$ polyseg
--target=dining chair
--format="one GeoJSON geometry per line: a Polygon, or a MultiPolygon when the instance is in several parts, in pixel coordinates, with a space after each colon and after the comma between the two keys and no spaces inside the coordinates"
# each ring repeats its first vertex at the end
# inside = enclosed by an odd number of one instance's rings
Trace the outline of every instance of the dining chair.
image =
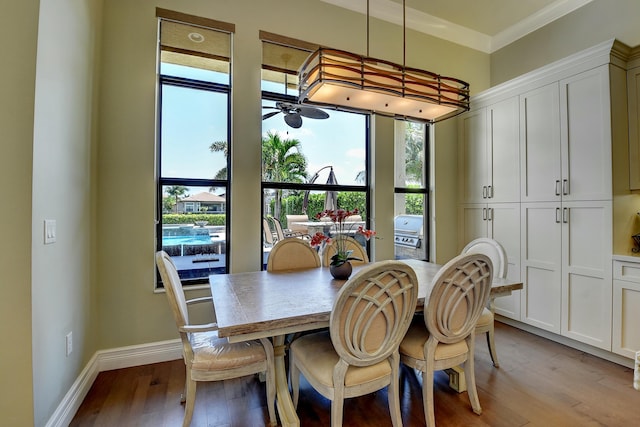
{"type": "Polygon", "coordinates": [[[294,215],[286,214],[287,223],[287,227],[291,232],[295,232],[300,233],[306,238],[310,238],[308,228],[308,226],[296,223],[302,223],[310,221],[306,214],[298,215],[294,215]]]}
{"type": "Polygon", "coordinates": [[[267,261],[267,271],[274,271],[289,270],[307,268],[320,267],[321,263],[320,257],[315,249],[311,247],[308,240],[298,239],[295,238],[291,239],[287,238],[276,242],[269,254],[267,261]]]}
{"type": "Polygon", "coordinates": [[[260,373],[266,373],[266,382],[267,406],[271,425],[275,425],[277,421],[275,415],[275,380],[273,347],[269,339],[264,339],[233,343],[229,343],[227,339],[218,337],[215,319],[215,312],[211,296],[187,300],[176,268],[170,256],[165,251],[158,251],[155,256],[156,262],[175,321],[182,341],[183,357],[186,368],[185,392],[181,397],[181,402],[185,403],[185,410],[182,427],[190,426],[193,414],[197,381],[218,381],[260,373]],[[195,303],[206,303],[210,303],[214,318],[214,323],[202,324],[190,324],[188,306],[195,303]]]}
{"type": "Polygon", "coordinates": [[[479,402],[475,380],[474,355],[475,337],[474,330],[478,319],[489,297],[493,273],[491,260],[484,254],[468,254],[455,257],[443,266],[436,275],[422,317],[416,316],[399,347],[401,362],[407,366],[422,371],[423,382],[422,391],[426,426],[435,427],[435,418],[433,401],[434,393],[434,372],[464,364],[464,368],[469,399],[474,412],[479,415],[482,410],[479,402]]]}
{"type": "MultiPolygon", "coordinates": [[[[482,253],[488,256],[491,260],[493,264],[494,278],[506,278],[508,267],[506,251],[502,245],[494,239],[486,238],[478,238],[467,244],[462,250],[461,254],[474,253],[482,253]]],[[[491,359],[495,368],[499,367],[495,342],[495,329],[494,325],[495,317],[495,308],[493,300],[490,299],[487,307],[485,307],[479,319],[475,330],[475,334],[486,334],[487,343],[489,350],[491,359]]]]}
{"type": "Polygon", "coordinates": [[[331,257],[337,253],[336,245],[337,245],[336,239],[345,239],[345,245],[347,250],[352,250],[352,256],[360,259],[360,261],[356,260],[352,260],[350,261],[352,265],[366,264],[370,262],[365,248],[356,240],[352,237],[348,236],[341,236],[339,235],[334,238],[330,244],[324,246],[322,253],[322,266],[329,266],[331,261],[331,257]]]}
{"type": "Polygon", "coordinates": [[[414,313],[417,299],[418,285],[416,275],[411,267],[398,261],[388,260],[366,265],[342,286],[332,307],[329,330],[305,335],[292,342],[290,349],[290,377],[294,407],[298,405],[300,377],[301,372],[317,392],[331,401],[331,425],[337,427],[342,425],[344,399],[369,394],[388,386],[388,399],[391,418],[394,427],[402,426],[399,398],[399,359],[398,346],[408,328],[414,313]]]}

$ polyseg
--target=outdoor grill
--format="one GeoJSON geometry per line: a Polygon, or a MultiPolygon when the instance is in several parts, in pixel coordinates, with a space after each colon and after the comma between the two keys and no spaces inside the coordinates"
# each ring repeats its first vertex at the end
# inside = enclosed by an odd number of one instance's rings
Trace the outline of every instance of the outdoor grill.
{"type": "Polygon", "coordinates": [[[395,217],[394,224],[394,241],[396,258],[419,258],[424,257],[424,250],[422,247],[422,241],[424,237],[423,230],[423,215],[409,215],[403,214],[395,217]]]}

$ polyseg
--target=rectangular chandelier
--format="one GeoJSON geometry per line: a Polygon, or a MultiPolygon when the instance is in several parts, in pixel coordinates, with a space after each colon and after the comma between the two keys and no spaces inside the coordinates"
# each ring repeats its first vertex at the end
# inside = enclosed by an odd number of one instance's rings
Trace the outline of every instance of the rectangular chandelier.
{"type": "Polygon", "coordinates": [[[445,77],[426,71],[402,66],[386,61],[363,56],[340,50],[325,48],[319,48],[306,59],[299,71],[299,101],[323,105],[341,106],[351,109],[370,111],[380,114],[416,119],[433,123],[449,118],[469,110],[469,84],[458,79],[445,77]]]}

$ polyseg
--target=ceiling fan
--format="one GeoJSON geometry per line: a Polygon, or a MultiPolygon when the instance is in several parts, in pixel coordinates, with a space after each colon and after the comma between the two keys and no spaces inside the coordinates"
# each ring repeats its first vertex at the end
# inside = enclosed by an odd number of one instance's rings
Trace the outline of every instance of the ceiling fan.
{"type": "Polygon", "coordinates": [[[264,120],[280,113],[284,113],[284,120],[286,124],[293,128],[300,128],[302,125],[302,117],[317,119],[326,119],[330,115],[321,109],[309,106],[278,101],[275,107],[267,106],[263,106],[264,109],[276,109],[277,111],[267,113],[262,116],[263,121],[264,120]]]}

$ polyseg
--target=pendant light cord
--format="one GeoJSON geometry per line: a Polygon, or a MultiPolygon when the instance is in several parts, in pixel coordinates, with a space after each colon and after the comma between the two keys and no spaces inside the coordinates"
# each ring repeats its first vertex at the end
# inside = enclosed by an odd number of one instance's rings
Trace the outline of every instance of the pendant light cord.
{"type": "Polygon", "coordinates": [[[366,7],[366,13],[367,17],[366,24],[366,56],[369,57],[369,28],[370,24],[369,21],[370,11],[369,6],[370,2],[371,1],[367,0],[366,7]]]}
{"type": "Polygon", "coordinates": [[[406,9],[405,5],[407,0],[403,0],[402,6],[403,8],[403,68],[406,68],[406,9]]]}

